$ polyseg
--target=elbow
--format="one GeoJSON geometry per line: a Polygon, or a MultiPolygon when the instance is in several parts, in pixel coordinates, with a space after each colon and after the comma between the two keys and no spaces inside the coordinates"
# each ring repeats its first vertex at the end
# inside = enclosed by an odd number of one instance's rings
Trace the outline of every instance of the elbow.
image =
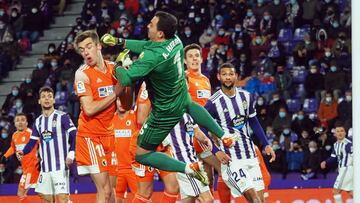
{"type": "Polygon", "coordinates": [[[86,116],[91,117],[95,115],[95,113],[92,108],[88,107],[87,108],[83,108],[84,112],[86,116]]]}

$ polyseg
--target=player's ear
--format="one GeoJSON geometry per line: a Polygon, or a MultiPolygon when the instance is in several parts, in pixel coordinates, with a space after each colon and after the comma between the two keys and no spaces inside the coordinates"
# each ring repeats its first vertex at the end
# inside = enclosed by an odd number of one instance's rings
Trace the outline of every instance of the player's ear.
{"type": "Polygon", "coordinates": [[[217,78],[220,82],[220,73],[218,71],[217,76],[217,78]]]}
{"type": "Polygon", "coordinates": [[[160,39],[165,38],[164,32],[162,31],[158,31],[157,34],[158,38],[160,39]]]}

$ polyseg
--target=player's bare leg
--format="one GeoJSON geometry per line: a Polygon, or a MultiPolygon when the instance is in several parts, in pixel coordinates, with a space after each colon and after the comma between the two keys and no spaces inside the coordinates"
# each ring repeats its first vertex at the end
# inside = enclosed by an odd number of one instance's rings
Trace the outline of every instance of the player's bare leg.
{"type": "Polygon", "coordinates": [[[60,203],[69,203],[70,200],[69,195],[70,194],[59,194],[58,193],[57,198],[59,202],[60,203]]]}
{"type": "Polygon", "coordinates": [[[342,195],[341,194],[342,190],[336,189],[334,187],[333,191],[334,203],[342,203],[342,195]]]}
{"type": "Polygon", "coordinates": [[[116,190],[117,176],[109,176],[110,183],[111,193],[109,203],[115,203],[116,201],[116,190]]]}
{"type": "Polygon", "coordinates": [[[111,192],[110,181],[109,176],[107,172],[103,172],[101,173],[95,174],[91,174],[91,177],[94,182],[97,189],[96,200],[97,203],[108,203],[109,199],[110,201],[111,192]]]}
{"type": "Polygon", "coordinates": [[[247,202],[252,203],[260,203],[260,200],[258,196],[257,197],[257,193],[254,188],[253,188],[246,190],[243,194],[247,201],[247,202]]]}
{"type": "Polygon", "coordinates": [[[257,194],[259,198],[261,203],[265,203],[264,190],[259,190],[261,191],[257,191],[257,194]]]}
{"type": "Polygon", "coordinates": [[[136,202],[149,202],[153,192],[153,183],[152,181],[150,182],[138,182],[138,188],[137,192],[133,201],[133,203],[136,202]],[[138,201],[138,200],[142,200],[143,201],[138,201]]]}
{"type": "Polygon", "coordinates": [[[18,188],[17,196],[19,197],[21,203],[22,202],[26,203],[29,201],[26,201],[28,189],[18,188]]]}
{"type": "Polygon", "coordinates": [[[165,203],[171,203],[171,202],[175,203],[179,192],[179,187],[178,182],[176,177],[176,173],[171,173],[162,178],[165,187],[164,189],[164,193],[162,198],[162,202],[165,203]]]}
{"type": "Polygon", "coordinates": [[[55,197],[52,195],[47,195],[41,194],[39,193],[40,198],[44,200],[45,203],[55,203],[55,197]]]}

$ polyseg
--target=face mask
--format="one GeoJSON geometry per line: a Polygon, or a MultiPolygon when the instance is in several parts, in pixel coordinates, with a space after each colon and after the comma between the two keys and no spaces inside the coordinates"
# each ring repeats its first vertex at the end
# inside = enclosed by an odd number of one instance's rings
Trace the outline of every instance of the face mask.
{"type": "Polygon", "coordinates": [[[285,118],[286,114],[286,112],[279,112],[279,117],[281,118],[285,118]]]}
{"type": "Polygon", "coordinates": [[[210,29],[208,29],[207,32],[208,35],[212,35],[213,31],[210,29]]]}
{"type": "Polygon", "coordinates": [[[268,21],[269,19],[270,21],[270,16],[264,16],[264,18],[263,16],[264,20],[268,21]]]}
{"type": "Polygon", "coordinates": [[[274,4],[277,5],[281,4],[280,3],[280,0],[274,0],[274,4]]]}
{"type": "Polygon", "coordinates": [[[58,66],[57,65],[57,62],[51,62],[51,66],[54,67],[58,66]]]}
{"type": "Polygon", "coordinates": [[[186,31],[184,32],[187,37],[189,37],[191,35],[191,31],[186,31]]]}
{"type": "Polygon", "coordinates": [[[258,100],[257,103],[260,107],[261,106],[264,104],[264,101],[262,100],[258,100]]]}
{"type": "Polygon", "coordinates": [[[68,43],[72,43],[73,42],[73,38],[72,37],[68,37],[67,40],[68,43]]]}
{"type": "Polygon", "coordinates": [[[273,100],[274,102],[279,100],[279,97],[274,97],[273,100]]]}
{"type": "Polygon", "coordinates": [[[315,68],[311,68],[310,71],[310,72],[314,74],[315,72],[316,74],[316,69],[315,68]]]}
{"type": "Polygon", "coordinates": [[[142,23],[143,22],[143,18],[142,17],[138,17],[137,20],[137,22],[142,23]]]}
{"type": "Polygon", "coordinates": [[[330,97],[326,97],[325,99],[327,103],[330,103],[332,100],[332,98],[330,97]]]}
{"type": "Polygon", "coordinates": [[[34,14],[37,13],[38,9],[37,11],[37,8],[32,8],[31,12],[34,14]]]}
{"type": "Polygon", "coordinates": [[[346,95],[346,101],[350,102],[352,100],[352,96],[348,95],[347,97],[346,95]]]}
{"type": "Polygon", "coordinates": [[[236,32],[240,32],[241,30],[241,26],[240,28],[236,27],[235,30],[236,32]]]}
{"type": "Polygon", "coordinates": [[[263,0],[258,0],[258,2],[257,0],[258,4],[262,4],[263,2],[263,0]]]}
{"type": "Polygon", "coordinates": [[[336,21],[335,20],[332,24],[333,28],[338,28],[339,27],[339,23],[336,21]]]}
{"type": "Polygon", "coordinates": [[[201,19],[200,17],[195,17],[195,19],[194,19],[196,23],[198,23],[202,20],[201,19]]]}
{"type": "Polygon", "coordinates": [[[303,120],[304,119],[304,115],[299,115],[296,117],[300,120],[303,120]]]}
{"type": "Polygon", "coordinates": [[[24,80],[26,81],[24,82],[28,84],[31,83],[32,79],[31,81],[31,78],[27,78],[24,80]]]}
{"type": "Polygon", "coordinates": [[[325,147],[326,151],[330,151],[332,147],[330,146],[332,145],[326,145],[325,147]]]}
{"type": "Polygon", "coordinates": [[[0,16],[3,16],[4,15],[4,11],[2,9],[0,12],[0,16]]]}
{"type": "Polygon", "coordinates": [[[331,55],[331,52],[325,52],[325,56],[328,57],[332,56],[331,55]]]}
{"type": "Polygon", "coordinates": [[[16,108],[21,108],[22,106],[22,102],[16,102],[15,104],[16,108]]]}
{"type": "Polygon", "coordinates": [[[244,44],[242,43],[238,43],[236,44],[238,49],[239,49],[243,48],[244,44]]]}
{"type": "Polygon", "coordinates": [[[0,24],[0,29],[3,29],[5,26],[5,24],[0,24]]]}
{"type": "Polygon", "coordinates": [[[257,44],[261,44],[262,41],[261,38],[256,38],[256,40],[255,40],[257,44]]]}
{"type": "Polygon", "coordinates": [[[124,20],[120,20],[120,26],[125,26],[126,25],[126,21],[124,20]]]}
{"type": "Polygon", "coordinates": [[[2,120],[0,123],[0,125],[1,127],[5,127],[6,123],[6,122],[2,120]]]}
{"type": "MultiPolygon", "coordinates": [[[[246,60],[246,58],[244,57],[240,57],[240,61],[243,62],[247,61],[246,60]]],[[[243,44],[242,45],[243,47],[243,44]]],[[[241,48],[242,48],[242,47],[241,46],[241,48]]]]}
{"type": "Polygon", "coordinates": [[[333,73],[334,72],[337,70],[337,67],[335,66],[331,66],[330,69],[333,73]]]}
{"type": "Polygon", "coordinates": [[[297,3],[296,0],[291,0],[290,3],[292,4],[296,4],[297,3]]]}
{"type": "Polygon", "coordinates": [[[308,45],[311,43],[310,41],[306,40],[305,39],[305,44],[308,45]]]}
{"type": "Polygon", "coordinates": [[[12,95],[14,96],[18,96],[18,92],[19,94],[18,90],[12,90],[12,95]]]}
{"type": "Polygon", "coordinates": [[[310,153],[314,153],[316,150],[316,148],[314,147],[310,147],[309,149],[310,153]]]}
{"type": "Polygon", "coordinates": [[[12,11],[11,16],[15,18],[16,16],[17,18],[17,12],[13,12],[12,11]]]}
{"type": "Polygon", "coordinates": [[[38,69],[42,69],[44,65],[43,63],[38,63],[37,65],[38,69]]]}
{"type": "Polygon", "coordinates": [[[9,138],[8,137],[8,133],[1,133],[2,140],[3,139],[9,138]]]}
{"type": "Polygon", "coordinates": [[[247,16],[250,17],[254,16],[253,15],[253,12],[247,12],[247,16]]]}
{"type": "Polygon", "coordinates": [[[223,36],[224,35],[224,31],[219,31],[218,34],[219,36],[223,36]]]}
{"type": "Polygon", "coordinates": [[[272,148],[275,152],[277,150],[280,149],[279,145],[273,145],[272,148]]]}
{"type": "Polygon", "coordinates": [[[111,29],[110,32],[111,35],[115,35],[116,31],[115,33],[115,30],[111,29]]]}
{"type": "Polygon", "coordinates": [[[49,48],[49,53],[53,53],[55,49],[53,48],[49,48]]]}
{"type": "MultiPolygon", "coordinates": [[[[119,10],[124,10],[124,5],[123,4],[119,4],[118,6],[119,10]]],[[[149,9],[150,11],[150,8],[149,9]]]]}
{"type": "Polygon", "coordinates": [[[277,42],[276,41],[272,41],[271,44],[272,46],[276,46],[277,44],[277,42]]]}
{"type": "Polygon", "coordinates": [[[219,15],[217,15],[215,16],[216,20],[221,20],[222,17],[219,15]]]}
{"type": "Polygon", "coordinates": [[[286,129],[283,130],[283,134],[288,135],[290,132],[290,130],[286,128],[286,129]]]}

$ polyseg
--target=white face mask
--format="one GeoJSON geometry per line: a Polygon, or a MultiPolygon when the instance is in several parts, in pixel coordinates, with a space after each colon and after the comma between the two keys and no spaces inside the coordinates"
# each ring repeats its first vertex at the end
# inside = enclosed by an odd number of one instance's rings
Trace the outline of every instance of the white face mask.
{"type": "Polygon", "coordinates": [[[316,74],[316,69],[312,68],[311,67],[310,72],[314,74],[315,72],[316,74]]]}
{"type": "Polygon", "coordinates": [[[310,147],[309,150],[312,154],[313,153],[316,151],[316,148],[314,147],[310,147]]]}
{"type": "Polygon", "coordinates": [[[350,102],[352,100],[352,96],[348,95],[346,97],[346,101],[350,102]]]}

